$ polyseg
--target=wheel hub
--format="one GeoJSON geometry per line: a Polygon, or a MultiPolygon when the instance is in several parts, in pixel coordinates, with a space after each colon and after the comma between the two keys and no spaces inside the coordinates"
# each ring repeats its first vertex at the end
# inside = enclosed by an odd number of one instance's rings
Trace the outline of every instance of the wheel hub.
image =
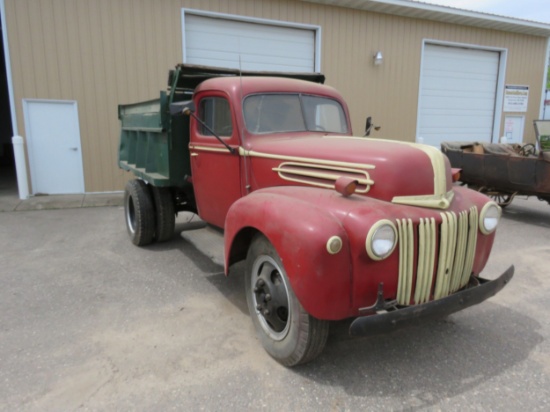
{"type": "Polygon", "coordinates": [[[256,312],[264,330],[275,338],[279,337],[282,338],[287,333],[289,326],[289,300],[287,287],[283,278],[275,263],[271,258],[265,257],[269,261],[257,262],[255,273],[256,275],[252,284],[256,312]]]}

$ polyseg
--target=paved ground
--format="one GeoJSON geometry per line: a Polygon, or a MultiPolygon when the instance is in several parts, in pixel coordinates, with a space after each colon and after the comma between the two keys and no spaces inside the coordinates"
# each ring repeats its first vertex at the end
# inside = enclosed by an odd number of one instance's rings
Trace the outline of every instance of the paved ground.
{"type": "MultiPolygon", "coordinates": [[[[285,369],[270,359],[259,345],[246,312],[241,266],[235,268],[227,280],[222,274],[222,268],[197,251],[192,245],[177,235],[170,242],[141,249],[130,244],[125,231],[121,206],[54,210],[14,211],[0,214],[0,410],[147,410],[293,410],[308,411],[443,410],[550,411],[550,269],[550,206],[536,200],[516,199],[506,212],[498,234],[494,252],[485,273],[487,277],[495,277],[513,262],[518,270],[512,284],[488,302],[445,319],[375,338],[349,339],[344,322],[333,325],[326,350],[316,362],[293,369],[285,369]]],[[[187,226],[184,218],[178,220],[179,230],[187,226]]]]}

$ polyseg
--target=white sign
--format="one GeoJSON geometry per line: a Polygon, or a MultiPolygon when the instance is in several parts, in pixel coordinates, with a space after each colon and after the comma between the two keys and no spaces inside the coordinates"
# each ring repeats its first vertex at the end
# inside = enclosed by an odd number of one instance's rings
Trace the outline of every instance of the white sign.
{"type": "Polygon", "coordinates": [[[528,105],[529,90],[529,86],[505,85],[504,104],[504,112],[526,112],[528,105]]]}

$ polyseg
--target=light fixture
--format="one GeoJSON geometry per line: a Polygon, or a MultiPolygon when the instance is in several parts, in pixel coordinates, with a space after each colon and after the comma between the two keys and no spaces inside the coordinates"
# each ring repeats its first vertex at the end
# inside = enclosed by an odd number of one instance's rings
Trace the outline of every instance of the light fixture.
{"type": "Polygon", "coordinates": [[[383,61],[383,56],[381,51],[379,51],[373,56],[374,64],[375,65],[381,65],[383,61]]]}

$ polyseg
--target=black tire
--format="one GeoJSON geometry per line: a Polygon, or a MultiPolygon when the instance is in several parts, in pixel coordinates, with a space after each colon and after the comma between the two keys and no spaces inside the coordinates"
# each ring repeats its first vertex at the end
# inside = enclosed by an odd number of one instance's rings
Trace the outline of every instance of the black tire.
{"type": "Polygon", "coordinates": [[[152,243],[155,229],[155,222],[153,202],[146,183],[140,180],[132,180],[127,183],[125,190],[124,205],[125,219],[128,233],[133,243],[138,246],[144,246],[152,243]]]}
{"type": "Polygon", "coordinates": [[[170,189],[166,188],[161,188],[153,186],[152,188],[152,192],[155,210],[155,232],[154,239],[158,242],[163,242],[172,238],[174,233],[175,225],[175,207],[170,189]]]}
{"type": "Polygon", "coordinates": [[[329,322],[317,319],[307,313],[294,294],[280,258],[271,243],[263,235],[257,235],[253,240],[246,259],[246,276],[245,285],[248,308],[258,336],[265,350],[277,361],[283,365],[289,367],[308,362],[320,355],[324,348],[328,336],[329,322]]]}

